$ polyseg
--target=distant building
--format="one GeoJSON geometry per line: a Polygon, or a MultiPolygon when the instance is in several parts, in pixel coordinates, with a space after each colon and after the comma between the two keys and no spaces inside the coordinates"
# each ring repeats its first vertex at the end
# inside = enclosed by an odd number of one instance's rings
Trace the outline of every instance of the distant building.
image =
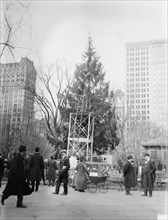
{"type": "Polygon", "coordinates": [[[166,130],[167,128],[168,113],[167,108],[168,103],[167,90],[168,86],[167,67],[167,40],[153,40],[151,41],[128,43],[125,45],[126,61],[126,100],[127,112],[129,112],[130,116],[128,119],[128,128],[132,124],[135,119],[144,123],[153,122],[159,127],[166,130]]]}
{"type": "Polygon", "coordinates": [[[151,139],[147,141],[142,141],[141,146],[141,157],[142,155],[143,157],[146,152],[150,153],[152,159],[153,158],[156,162],[161,161],[165,163],[165,164],[168,163],[167,161],[168,151],[168,137],[160,137],[152,139],[151,139]]]}
{"type": "Polygon", "coordinates": [[[22,124],[23,126],[34,119],[34,95],[24,87],[28,86],[35,90],[36,84],[36,77],[37,73],[34,66],[33,62],[27,58],[22,58],[20,62],[14,63],[0,64],[0,135],[5,135],[6,127],[10,126],[12,128],[17,128],[22,124]]]}
{"type": "Polygon", "coordinates": [[[114,99],[116,111],[115,112],[117,117],[121,118],[123,119],[125,115],[125,95],[123,91],[119,89],[117,89],[114,94],[114,99]]]}

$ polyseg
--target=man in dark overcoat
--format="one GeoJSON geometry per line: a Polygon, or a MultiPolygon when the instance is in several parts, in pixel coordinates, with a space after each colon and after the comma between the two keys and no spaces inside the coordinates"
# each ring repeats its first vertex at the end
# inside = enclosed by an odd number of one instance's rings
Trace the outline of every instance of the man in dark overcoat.
{"type": "Polygon", "coordinates": [[[57,179],[55,192],[52,194],[59,194],[59,191],[61,183],[63,183],[64,192],[61,194],[59,195],[67,195],[68,193],[68,173],[70,166],[69,158],[66,156],[67,152],[66,150],[62,150],[61,153],[62,158],[60,162],[60,167],[58,175],[58,179],[57,179]]]}
{"type": "Polygon", "coordinates": [[[134,169],[134,190],[137,190],[138,184],[137,178],[138,174],[138,166],[136,165],[134,160],[133,159],[131,163],[134,169]]]}
{"type": "Polygon", "coordinates": [[[149,153],[146,153],[145,156],[145,160],[146,160],[145,164],[143,168],[143,176],[144,190],[144,194],[141,196],[148,196],[148,191],[149,193],[149,197],[152,197],[153,187],[154,189],[154,183],[156,175],[155,173],[156,169],[155,163],[154,160],[151,159],[149,153]]]}
{"type": "Polygon", "coordinates": [[[4,162],[3,157],[1,152],[0,155],[0,186],[1,188],[1,184],[2,178],[4,174],[4,162]]]}
{"type": "Polygon", "coordinates": [[[133,158],[132,155],[128,155],[126,163],[125,162],[123,170],[124,182],[125,189],[126,191],[126,195],[133,195],[130,192],[132,186],[133,188],[135,185],[134,169],[133,164],[132,166],[132,162],[133,158]]]}
{"type": "Polygon", "coordinates": [[[30,179],[32,187],[32,190],[38,191],[39,186],[41,178],[42,178],[42,171],[44,168],[44,162],[43,157],[39,152],[39,147],[36,147],[35,150],[35,154],[31,156],[30,165],[30,179]]]}
{"type": "Polygon", "coordinates": [[[9,170],[8,181],[6,186],[3,192],[1,200],[2,205],[4,205],[5,198],[6,199],[12,195],[17,195],[17,203],[16,207],[26,208],[26,207],[23,203],[23,197],[24,195],[28,195],[32,193],[32,190],[25,181],[24,170],[24,159],[26,155],[26,146],[20,145],[19,149],[19,153],[11,160],[11,165],[9,170]]]}

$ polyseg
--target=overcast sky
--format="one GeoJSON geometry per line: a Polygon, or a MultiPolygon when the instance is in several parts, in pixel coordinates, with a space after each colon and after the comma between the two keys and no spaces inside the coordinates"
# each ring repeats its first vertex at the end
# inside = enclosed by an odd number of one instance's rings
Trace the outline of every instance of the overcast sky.
{"type": "MultiPolygon", "coordinates": [[[[31,11],[32,16],[31,20],[32,24],[32,39],[38,50],[40,55],[42,64],[47,65],[57,60],[64,60],[69,64],[79,63],[81,60],[81,56],[87,45],[88,33],[90,32],[93,40],[93,44],[98,54],[106,72],[106,80],[110,80],[112,88],[124,88],[125,43],[129,42],[144,41],[155,39],[167,39],[167,1],[39,1],[35,1],[31,1],[32,6],[31,11]]],[[[28,55],[36,62],[36,53],[32,56],[29,51],[28,55]]]]}

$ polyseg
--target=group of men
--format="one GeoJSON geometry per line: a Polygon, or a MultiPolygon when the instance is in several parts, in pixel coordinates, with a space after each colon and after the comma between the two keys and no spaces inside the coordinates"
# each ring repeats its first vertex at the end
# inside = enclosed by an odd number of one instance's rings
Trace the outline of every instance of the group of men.
{"type": "MultiPolygon", "coordinates": [[[[152,197],[153,187],[154,189],[155,173],[156,169],[154,160],[151,159],[149,154],[147,152],[145,155],[145,161],[144,165],[142,169],[142,177],[144,194],[141,196],[148,196],[148,192],[149,193],[149,197],[152,197]]],[[[132,187],[135,187],[135,172],[134,167],[132,163],[133,161],[133,157],[132,155],[128,155],[127,160],[124,166],[123,170],[124,182],[126,193],[126,195],[132,195],[130,191],[132,187]]]]}
{"type": "MultiPolygon", "coordinates": [[[[31,183],[31,186],[26,180],[24,164],[25,164],[25,160],[27,152],[26,146],[22,145],[20,145],[19,150],[19,152],[12,158],[9,171],[7,184],[6,185],[1,197],[1,203],[3,206],[5,201],[9,196],[13,195],[17,195],[17,200],[16,207],[21,208],[26,208],[26,205],[23,204],[23,196],[26,195],[30,195],[33,191],[37,192],[40,184],[40,181],[42,177],[42,171],[44,168],[44,161],[42,156],[39,152],[39,148],[37,146],[35,149],[35,153],[31,156],[30,163],[30,168],[29,179],[31,183]]],[[[67,195],[68,193],[68,171],[70,167],[69,159],[66,155],[66,150],[61,150],[62,158],[60,163],[60,167],[58,175],[58,178],[54,194],[59,194],[59,191],[61,183],[63,182],[63,186],[64,192],[60,195],[67,195]]]]}

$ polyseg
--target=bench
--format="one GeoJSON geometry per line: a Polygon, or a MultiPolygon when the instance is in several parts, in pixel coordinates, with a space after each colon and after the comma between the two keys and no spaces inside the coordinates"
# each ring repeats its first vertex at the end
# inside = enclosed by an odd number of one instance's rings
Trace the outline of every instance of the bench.
{"type": "Polygon", "coordinates": [[[157,187],[158,190],[161,190],[162,186],[163,185],[168,183],[168,174],[166,172],[158,171],[156,173],[155,183],[157,187]]]}

